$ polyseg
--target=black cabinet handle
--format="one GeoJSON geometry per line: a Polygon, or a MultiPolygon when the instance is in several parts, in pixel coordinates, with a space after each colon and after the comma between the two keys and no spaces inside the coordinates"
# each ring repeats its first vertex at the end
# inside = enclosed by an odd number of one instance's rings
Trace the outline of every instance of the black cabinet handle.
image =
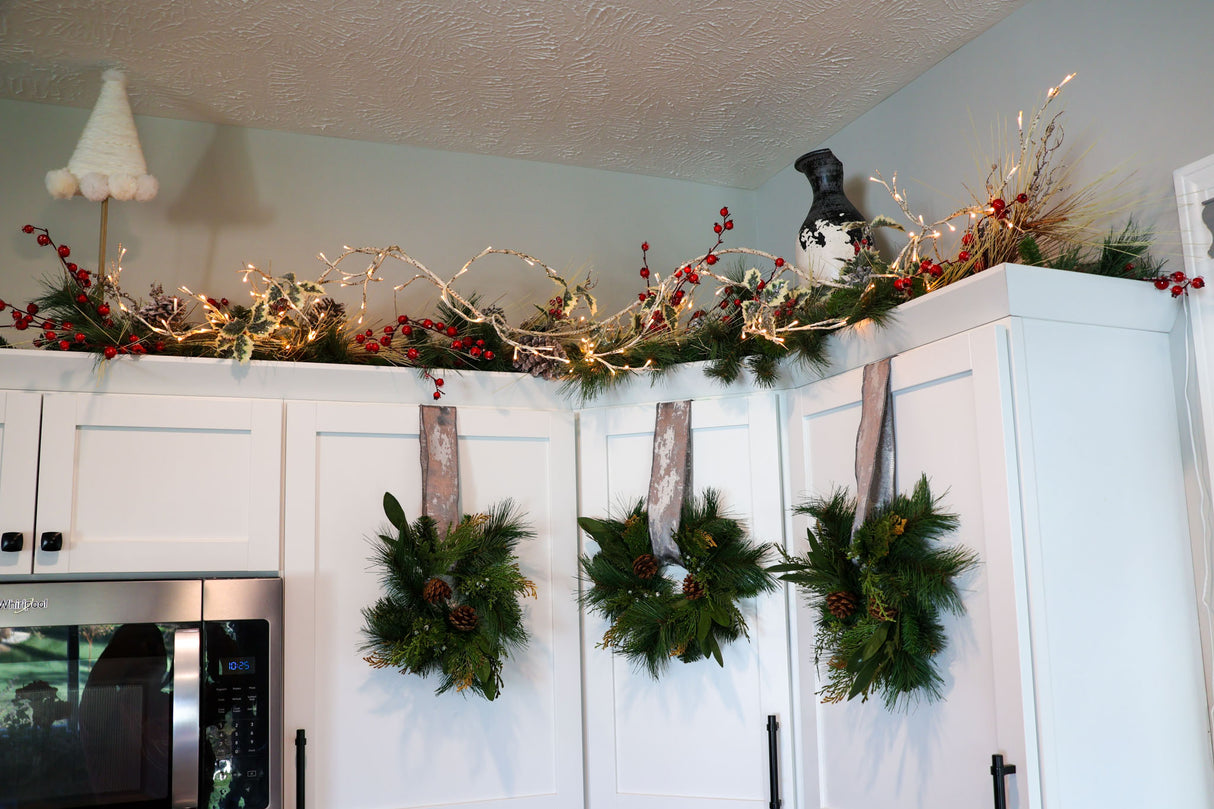
{"type": "Polygon", "coordinates": [[[295,738],[296,754],[296,809],[305,809],[305,779],[306,757],[305,751],[306,741],[306,733],[304,729],[297,729],[295,738]]]}
{"type": "Polygon", "coordinates": [[[41,550],[45,552],[57,552],[62,550],[63,544],[63,536],[61,532],[45,532],[41,535],[40,542],[41,550]]]}
{"type": "Polygon", "coordinates": [[[778,736],[779,724],[777,716],[773,714],[768,716],[767,721],[768,752],[769,762],[769,809],[780,809],[782,802],[780,795],[780,777],[778,743],[778,736]]]}
{"type": "Polygon", "coordinates": [[[1004,756],[995,753],[992,757],[992,764],[990,770],[993,779],[994,799],[994,809],[1006,809],[1007,803],[1005,776],[1017,772],[1014,764],[1004,764],[1004,756]]]}
{"type": "Polygon", "coordinates": [[[23,549],[24,541],[23,533],[19,532],[4,532],[0,537],[0,552],[18,552],[23,549]]]}

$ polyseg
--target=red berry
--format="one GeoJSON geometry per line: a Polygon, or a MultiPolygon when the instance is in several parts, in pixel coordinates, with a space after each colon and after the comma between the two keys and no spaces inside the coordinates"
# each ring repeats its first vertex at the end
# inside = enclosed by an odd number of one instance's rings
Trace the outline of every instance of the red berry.
{"type": "Polygon", "coordinates": [[[1155,279],[1154,284],[1155,287],[1160,290],[1163,290],[1168,288],[1170,284],[1169,279],[1163,277],[1155,279]]]}
{"type": "Polygon", "coordinates": [[[391,335],[385,335],[379,338],[380,341],[385,347],[390,345],[392,337],[391,335]]]}
{"type": "Polygon", "coordinates": [[[483,358],[488,361],[493,360],[495,356],[494,352],[490,350],[485,350],[483,353],[483,358]]]}
{"type": "Polygon", "coordinates": [[[365,334],[359,333],[354,336],[355,341],[360,344],[364,343],[367,339],[365,334]]]}
{"type": "Polygon", "coordinates": [[[464,346],[463,341],[459,340],[455,340],[452,344],[452,350],[461,350],[464,346]]]}
{"type": "Polygon", "coordinates": [[[638,299],[641,303],[645,301],[647,297],[646,293],[638,293],[638,299]]]}
{"type": "Polygon", "coordinates": [[[969,259],[969,253],[963,250],[958,253],[958,260],[965,261],[969,259]]]}
{"type": "Polygon", "coordinates": [[[50,238],[47,234],[43,233],[37,236],[37,243],[41,246],[46,246],[50,244],[50,238]]]}
{"type": "Polygon", "coordinates": [[[990,201],[990,207],[997,213],[998,213],[1004,210],[1007,204],[1000,198],[996,198],[990,201]]]}
{"type": "Polygon", "coordinates": [[[1184,272],[1180,271],[1176,271],[1171,274],[1171,280],[1177,283],[1181,283],[1186,280],[1186,276],[1184,272]]]}
{"type": "Polygon", "coordinates": [[[39,310],[37,304],[33,303],[29,303],[26,307],[26,311],[31,315],[37,314],[38,310],[39,310]]]}
{"type": "Polygon", "coordinates": [[[716,264],[718,260],[717,255],[710,254],[705,257],[705,263],[711,266],[716,264]]]}
{"type": "Polygon", "coordinates": [[[370,340],[366,345],[366,350],[372,353],[378,353],[380,346],[378,342],[374,340],[370,340]]]}
{"type": "Polygon", "coordinates": [[[765,280],[761,280],[758,282],[757,286],[757,290],[761,291],[765,288],[766,284],[765,280]]]}
{"type": "Polygon", "coordinates": [[[76,297],[76,302],[80,304],[84,304],[88,302],[88,296],[84,293],[79,293],[76,297]]]}
{"type": "Polygon", "coordinates": [[[1204,287],[1204,279],[1200,276],[1196,276],[1191,281],[1191,286],[1195,289],[1200,289],[1204,287]]]}
{"type": "Polygon", "coordinates": [[[440,377],[433,380],[436,386],[441,388],[445,383],[444,379],[440,377]]]}
{"type": "Polygon", "coordinates": [[[433,399],[437,400],[441,398],[442,394],[439,390],[435,390],[432,395],[433,399]]]}
{"type": "Polygon", "coordinates": [[[680,269],[675,272],[675,278],[682,277],[684,270],[680,269]]]}
{"type": "Polygon", "coordinates": [[[19,319],[14,323],[14,327],[18,330],[24,330],[28,329],[29,325],[29,321],[23,319],[19,319]]]}
{"type": "Polygon", "coordinates": [[[406,353],[407,357],[411,360],[415,360],[419,357],[419,353],[418,349],[414,348],[409,348],[406,353]]]}
{"type": "Polygon", "coordinates": [[[69,341],[65,340],[59,340],[58,345],[59,349],[65,351],[69,350],[70,346],[69,341]]]}
{"type": "Polygon", "coordinates": [[[78,332],[74,334],[73,338],[76,343],[83,343],[86,339],[83,333],[78,332]]]}
{"type": "Polygon", "coordinates": [[[108,360],[113,359],[117,354],[117,349],[113,346],[106,346],[103,351],[104,357],[108,360]]]}
{"type": "Polygon", "coordinates": [[[395,333],[395,328],[390,325],[383,327],[383,332],[389,335],[395,333]]]}
{"type": "Polygon", "coordinates": [[[1171,293],[1172,297],[1177,297],[1184,293],[1184,287],[1178,285],[1172,286],[1171,293]]]}
{"type": "Polygon", "coordinates": [[[423,328],[429,329],[434,326],[433,320],[427,318],[422,321],[423,328]]]}
{"type": "Polygon", "coordinates": [[[724,224],[725,230],[732,230],[734,226],[733,220],[727,220],[724,224]]]}
{"type": "MultiPolygon", "coordinates": [[[[73,323],[66,321],[62,325],[62,329],[65,331],[71,331],[73,328],[73,323]]],[[[48,326],[50,325],[51,321],[48,321],[48,326]]]]}
{"type": "Polygon", "coordinates": [[[103,317],[109,316],[111,310],[108,304],[103,303],[97,307],[97,313],[103,317]]]}
{"type": "Polygon", "coordinates": [[[72,273],[76,273],[79,269],[78,265],[72,262],[66,264],[67,270],[72,273]]]}
{"type": "Polygon", "coordinates": [[[71,251],[69,245],[63,244],[57,248],[58,255],[62,258],[66,258],[70,255],[71,251]]]}
{"type": "Polygon", "coordinates": [[[486,342],[482,339],[478,339],[475,344],[479,347],[484,347],[486,342]]]}
{"type": "Polygon", "coordinates": [[[400,315],[397,319],[398,324],[405,325],[408,321],[408,317],[404,315],[400,315]]]}
{"type": "Polygon", "coordinates": [[[973,237],[972,233],[966,232],[961,238],[961,243],[964,245],[968,245],[972,243],[974,237],[973,237]]]}
{"type": "Polygon", "coordinates": [[[49,341],[55,340],[57,336],[56,332],[48,329],[44,333],[44,338],[49,341]]]}
{"type": "Polygon", "coordinates": [[[699,276],[695,273],[690,273],[688,277],[689,282],[693,284],[699,284],[699,276]]]}
{"type": "Polygon", "coordinates": [[[785,262],[784,258],[776,258],[774,263],[777,268],[784,266],[785,262]]]}
{"type": "Polygon", "coordinates": [[[482,349],[478,347],[474,346],[469,349],[469,354],[474,357],[479,357],[482,353],[482,349]]]}
{"type": "Polygon", "coordinates": [[[723,229],[722,225],[718,223],[714,225],[714,231],[717,235],[718,234],[722,233],[723,229]]]}
{"type": "Polygon", "coordinates": [[[733,304],[740,307],[742,303],[741,299],[739,298],[740,299],[735,299],[733,300],[733,304]]]}
{"type": "Polygon", "coordinates": [[[125,355],[129,353],[127,349],[127,348],[119,346],[117,350],[117,353],[121,355],[125,355]]]}
{"type": "Polygon", "coordinates": [[[1022,204],[1028,202],[1028,197],[1026,193],[1021,193],[1017,195],[1016,200],[1017,202],[1022,204]]]}
{"type": "Polygon", "coordinates": [[[649,268],[644,267],[639,270],[640,277],[645,278],[649,278],[651,274],[649,268]]]}
{"type": "Polygon", "coordinates": [[[441,332],[445,331],[446,327],[445,323],[441,322],[437,322],[439,323],[434,324],[434,330],[441,332]]]}
{"type": "MultiPolygon", "coordinates": [[[[220,301],[221,306],[226,307],[229,305],[229,300],[226,298],[221,298],[220,301]]],[[[283,302],[284,307],[285,309],[285,302],[283,302]]]]}
{"type": "Polygon", "coordinates": [[[647,252],[649,250],[649,246],[648,242],[643,242],[641,246],[641,248],[643,252],[647,252]]]}
{"type": "Polygon", "coordinates": [[[158,341],[155,345],[155,351],[159,352],[163,352],[165,349],[165,343],[162,341],[158,341]]]}
{"type": "Polygon", "coordinates": [[[943,272],[943,268],[938,264],[933,264],[929,271],[932,277],[940,277],[943,272]]]}
{"type": "Polygon", "coordinates": [[[27,224],[22,227],[22,231],[27,234],[31,234],[34,230],[34,226],[30,225],[31,224],[27,224]]]}
{"type": "Polygon", "coordinates": [[[132,334],[128,336],[128,342],[133,343],[139,342],[139,338],[134,334],[132,334]]]}
{"type": "Polygon", "coordinates": [[[719,212],[722,217],[728,217],[729,213],[729,211],[727,207],[722,207],[719,212]]]}
{"type": "Polygon", "coordinates": [[[451,326],[446,329],[447,336],[452,337],[456,337],[458,334],[458,330],[455,326],[451,326]]]}
{"type": "Polygon", "coordinates": [[[105,318],[103,321],[103,325],[107,328],[113,327],[113,321],[109,318],[105,318]]]}
{"type": "Polygon", "coordinates": [[[0,311],[4,311],[4,310],[7,306],[6,302],[4,302],[1,298],[0,300],[0,311]]]}

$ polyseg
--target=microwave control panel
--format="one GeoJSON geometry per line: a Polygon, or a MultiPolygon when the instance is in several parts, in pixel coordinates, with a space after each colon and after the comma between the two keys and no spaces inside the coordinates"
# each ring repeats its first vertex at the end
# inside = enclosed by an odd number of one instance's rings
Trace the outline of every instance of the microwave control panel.
{"type": "Polygon", "coordinates": [[[202,805],[223,809],[264,809],[269,805],[270,783],[269,625],[264,619],[204,622],[204,680],[202,706],[202,763],[200,793],[202,805]]]}

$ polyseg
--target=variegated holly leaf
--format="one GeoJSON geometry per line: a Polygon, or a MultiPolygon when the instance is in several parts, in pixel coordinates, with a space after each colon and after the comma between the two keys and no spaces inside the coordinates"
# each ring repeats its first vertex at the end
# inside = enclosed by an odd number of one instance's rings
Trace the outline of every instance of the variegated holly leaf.
{"type": "Polygon", "coordinates": [[[757,292],[762,279],[762,274],[760,270],[752,267],[746,270],[743,276],[743,284],[753,292],[757,292]]]}
{"type": "Polygon", "coordinates": [[[254,343],[253,338],[246,333],[238,335],[235,339],[232,350],[232,357],[242,364],[249,362],[252,356],[254,343]]]}
{"type": "Polygon", "coordinates": [[[891,217],[883,215],[878,215],[869,220],[869,227],[874,228],[882,227],[895,229],[901,231],[905,231],[905,228],[891,217]]]}

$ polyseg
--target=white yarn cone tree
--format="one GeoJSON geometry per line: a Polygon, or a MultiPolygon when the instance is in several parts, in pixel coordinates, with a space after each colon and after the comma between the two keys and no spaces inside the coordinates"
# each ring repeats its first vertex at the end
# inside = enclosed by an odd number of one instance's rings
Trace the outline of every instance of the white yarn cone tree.
{"type": "Polygon", "coordinates": [[[147,201],[153,199],[158,191],[158,181],[148,172],[126,92],[126,79],[122,71],[111,69],[103,73],[100,95],[66,168],[49,171],[46,177],[46,186],[52,197],[66,199],[81,193],[88,200],[102,203],[100,245],[98,271],[105,271],[105,247],[109,199],[147,201]]]}

